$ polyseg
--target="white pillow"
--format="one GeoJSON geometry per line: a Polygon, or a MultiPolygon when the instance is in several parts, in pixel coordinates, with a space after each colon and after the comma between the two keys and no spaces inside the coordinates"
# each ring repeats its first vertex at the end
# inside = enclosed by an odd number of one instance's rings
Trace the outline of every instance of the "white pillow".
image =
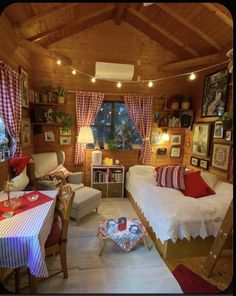
{"type": "Polygon", "coordinates": [[[202,172],[201,170],[201,176],[205,183],[207,183],[207,184],[211,189],[215,189],[214,188],[219,179],[218,176],[215,175],[211,173],[207,172],[202,172]]]}
{"type": "Polygon", "coordinates": [[[153,166],[141,165],[135,165],[131,167],[130,166],[129,170],[131,173],[132,174],[144,175],[148,174],[149,175],[153,175],[155,168],[153,166]]]}
{"type": "Polygon", "coordinates": [[[13,183],[13,187],[14,185],[13,191],[20,191],[24,190],[27,185],[28,185],[29,181],[29,179],[26,172],[26,167],[25,167],[21,174],[20,174],[12,179],[11,180],[13,183]]]}

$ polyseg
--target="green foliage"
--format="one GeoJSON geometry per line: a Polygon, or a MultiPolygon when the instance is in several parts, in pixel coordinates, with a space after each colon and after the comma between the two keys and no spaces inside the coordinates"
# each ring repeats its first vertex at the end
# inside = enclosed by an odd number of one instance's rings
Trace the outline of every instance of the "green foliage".
{"type": "Polygon", "coordinates": [[[49,93],[52,89],[51,85],[41,85],[39,89],[39,92],[42,94],[47,94],[45,95],[49,94],[49,93]]]}
{"type": "Polygon", "coordinates": [[[183,97],[182,102],[190,102],[191,100],[191,98],[189,97],[183,97]]]}
{"type": "Polygon", "coordinates": [[[59,86],[57,88],[57,95],[59,96],[63,96],[63,98],[66,94],[66,91],[63,87],[59,86]]]}
{"type": "Polygon", "coordinates": [[[231,121],[232,119],[232,118],[229,114],[229,112],[224,112],[224,114],[223,115],[219,117],[219,121],[220,120],[223,122],[231,121]]]}
{"type": "Polygon", "coordinates": [[[61,111],[57,112],[53,112],[53,116],[54,116],[56,122],[59,123],[60,126],[66,129],[70,129],[72,128],[74,124],[74,119],[72,115],[71,117],[71,115],[61,111]]]}
{"type": "Polygon", "coordinates": [[[108,148],[110,152],[114,152],[118,151],[118,147],[116,142],[113,138],[112,140],[106,140],[107,145],[108,143],[108,148]]]}
{"type": "Polygon", "coordinates": [[[172,96],[171,95],[170,101],[171,103],[178,102],[179,103],[183,101],[184,97],[184,96],[180,94],[176,94],[172,96]]]}

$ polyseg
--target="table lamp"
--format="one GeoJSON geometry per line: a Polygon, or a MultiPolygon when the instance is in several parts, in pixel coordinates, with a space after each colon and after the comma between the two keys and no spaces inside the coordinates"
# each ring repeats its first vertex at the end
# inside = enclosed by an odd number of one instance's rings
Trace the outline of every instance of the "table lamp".
{"type": "MultiPolygon", "coordinates": [[[[84,145],[84,149],[86,149],[86,144],[90,144],[94,143],[94,139],[91,127],[89,126],[83,126],[85,127],[81,127],[79,132],[79,136],[77,138],[77,142],[85,144],[84,145]]],[[[86,152],[85,154],[84,163],[85,169],[86,171],[86,152]]]]}

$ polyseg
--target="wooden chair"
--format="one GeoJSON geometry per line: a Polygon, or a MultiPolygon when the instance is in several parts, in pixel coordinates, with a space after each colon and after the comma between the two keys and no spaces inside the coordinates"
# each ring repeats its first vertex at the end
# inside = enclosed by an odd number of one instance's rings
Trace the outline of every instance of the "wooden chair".
{"type": "MultiPolygon", "coordinates": [[[[45,246],[45,257],[55,255],[59,253],[61,262],[62,270],[51,275],[49,277],[53,276],[63,271],[64,278],[68,278],[67,263],[66,253],[68,228],[70,216],[71,209],[74,197],[74,193],[69,185],[62,185],[59,189],[55,207],[55,211],[53,224],[49,235],[46,241],[45,246]]],[[[18,294],[20,290],[20,272],[21,268],[15,268],[15,290],[18,294]]],[[[28,275],[30,275],[29,270],[28,271],[28,275]]],[[[30,282],[30,276],[29,279],[30,282]]]]}
{"type": "Polygon", "coordinates": [[[51,231],[49,235],[45,244],[45,256],[48,256],[56,254],[60,254],[61,265],[64,278],[68,278],[66,253],[67,241],[68,228],[69,222],[71,209],[74,197],[74,193],[69,185],[62,185],[59,190],[58,198],[56,202],[55,215],[54,220],[51,231]]]}

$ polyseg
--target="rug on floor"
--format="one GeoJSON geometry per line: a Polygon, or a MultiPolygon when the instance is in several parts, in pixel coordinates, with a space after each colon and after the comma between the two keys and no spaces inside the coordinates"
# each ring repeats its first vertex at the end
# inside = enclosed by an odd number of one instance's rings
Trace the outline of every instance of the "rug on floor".
{"type": "Polygon", "coordinates": [[[199,276],[183,265],[181,264],[176,267],[174,271],[172,272],[182,289],[184,293],[188,293],[192,294],[197,293],[201,294],[216,293],[220,293],[220,290],[215,286],[211,284],[204,279],[199,276]]]}
{"type": "MultiPolygon", "coordinates": [[[[101,204],[98,209],[98,213],[94,212],[82,219],[78,227],[75,221],[70,221],[69,227],[67,249],[68,278],[64,279],[61,273],[48,279],[39,282],[38,289],[38,293],[93,293],[97,294],[108,293],[152,293],[159,294],[168,293],[170,294],[183,293],[177,281],[157,251],[154,246],[149,252],[144,245],[140,244],[129,252],[125,252],[113,243],[108,242],[101,257],[99,254],[101,247],[99,239],[97,238],[98,222],[112,218],[115,219],[124,216],[128,219],[138,217],[129,202],[126,198],[103,198],[101,204]]],[[[50,275],[61,269],[59,256],[47,258],[47,265],[50,275]]],[[[28,282],[27,273],[22,282],[22,286],[28,282]]],[[[26,288],[21,291],[26,293],[26,288]]],[[[11,283],[14,285],[14,278],[11,283]]]]}

